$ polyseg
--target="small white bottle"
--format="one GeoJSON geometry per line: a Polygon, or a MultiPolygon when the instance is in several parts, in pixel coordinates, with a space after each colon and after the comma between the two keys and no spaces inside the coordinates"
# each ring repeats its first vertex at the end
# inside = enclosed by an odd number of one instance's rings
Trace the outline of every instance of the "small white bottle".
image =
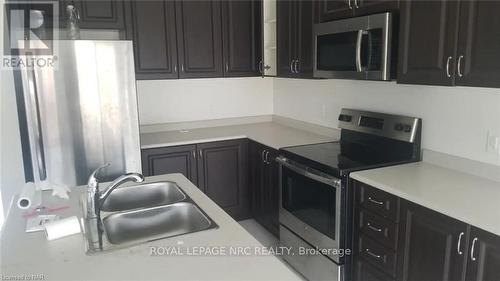
{"type": "Polygon", "coordinates": [[[68,39],[75,40],[81,39],[80,38],[79,17],[79,15],[76,9],[73,5],[69,5],[66,7],[66,11],[68,20],[67,31],[67,35],[68,39]]]}

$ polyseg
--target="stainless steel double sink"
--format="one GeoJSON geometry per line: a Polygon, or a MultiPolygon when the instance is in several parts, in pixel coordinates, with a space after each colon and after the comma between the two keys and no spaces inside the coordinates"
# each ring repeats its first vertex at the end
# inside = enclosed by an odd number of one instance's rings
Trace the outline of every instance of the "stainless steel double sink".
{"type": "Polygon", "coordinates": [[[116,188],[103,203],[100,214],[100,220],[86,220],[86,229],[91,230],[94,223],[98,225],[99,241],[93,241],[93,236],[87,234],[91,231],[86,231],[87,245],[87,253],[91,253],[129,246],[150,241],[201,231],[217,227],[214,221],[203,212],[179,187],[175,182],[167,181],[157,182],[116,188]]]}

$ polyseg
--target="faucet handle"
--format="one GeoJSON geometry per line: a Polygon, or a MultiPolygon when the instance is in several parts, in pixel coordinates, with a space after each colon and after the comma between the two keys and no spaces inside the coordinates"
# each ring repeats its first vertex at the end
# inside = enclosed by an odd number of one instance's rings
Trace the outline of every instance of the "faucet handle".
{"type": "Polygon", "coordinates": [[[111,165],[109,164],[111,163],[107,163],[105,164],[100,166],[93,171],[89,177],[88,182],[88,187],[92,188],[96,188],[98,184],[97,176],[100,171],[101,170],[111,165]]]}

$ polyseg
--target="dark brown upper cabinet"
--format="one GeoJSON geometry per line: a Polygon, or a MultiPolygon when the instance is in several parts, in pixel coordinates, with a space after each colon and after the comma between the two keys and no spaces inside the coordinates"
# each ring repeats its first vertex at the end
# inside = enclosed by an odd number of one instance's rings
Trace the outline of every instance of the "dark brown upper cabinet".
{"type": "Polygon", "coordinates": [[[312,32],[314,20],[313,1],[277,1],[277,51],[278,77],[306,78],[312,78],[313,64],[313,39],[312,32]]]}
{"type": "Polygon", "coordinates": [[[469,243],[469,247],[466,280],[469,281],[487,281],[498,280],[500,276],[500,237],[479,229],[472,227],[469,243]]]}
{"type": "Polygon", "coordinates": [[[317,17],[316,22],[325,22],[339,19],[352,17],[391,11],[396,11],[399,7],[399,0],[320,0],[316,2],[317,17]]]}
{"type": "Polygon", "coordinates": [[[235,219],[240,220],[250,217],[250,197],[248,189],[248,139],[242,139],[198,144],[198,186],[209,197],[235,219]]]}
{"type": "Polygon", "coordinates": [[[143,174],[146,176],[152,176],[173,173],[181,173],[192,182],[196,185],[197,183],[197,168],[196,149],[196,145],[183,145],[185,146],[163,147],[159,148],[145,149],[141,151],[142,165],[143,174]]]}
{"type": "Polygon", "coordinates": [[[129,1],[130,9],[128,14],[131,18],[129,26],[127,28],[134,45],[136,76],[137,79],[157,79],[178,78],[177,53],[175,19],[175,7],[173,1],[129,1]]]}
{"type": "Polygon", "coordinates": [[[466,86],[487,87],[500,87],[500,33],[498,29],[500,25],[500,1],[474,1],[470,0],[461,2],[460,15],[458,52],[456,56],[460,63],[457,67],[456,85],[466,86]]]}
{"type": "Polygon", "coordinates": [[[401,208],[402,214],[400,226],[400,232],[405,234],[401,240],[403,244],[399,247],[399,253],[401,261],[400,275],[400,280],[404,281],[415,280],[433,280],[437,281],[456,280],[462,280],[465,272],[465,266],[467,259],[467,239],[469,232],[469,228],[467,224],[428,209],[410,202],[404,201],[401,208]]]}
{"type": "Polygon", "coordinates": [[[500,9],[500,1],[448,1],[444,0],[436,1],[419,1],[411,0],[402,2],[401,13],[401,23],[398,78],[398,83],[437,85],[454,85],[484,87],[500,87],[500,51],[500,39],[497,27],[500,23],[500,18],[496,12],[500,9]]]}
{"type": "Polygon", "coordinates": [[[401,10],[399,63],[398,76],[398,83],[441,85],[454,85],[456,58],[456,44],[458,33],[457,27],[459,10],[459,5],[457,1],[440,0],[438,1],[402,1],[401,10]]]}
{"type": "Polygon", "coordinates": [[[178,57],[180,69],[179,76],[183,78],[223,77],[221,17],[221,2],[216,0],[210,0],[208,1],[180,1],[176,2],[176,15],[177,35],[178,57]]]}
{"type": "Polygon", "coordinates": [[[224,76],[228,77],[235,76],[260,76],[259,65],[262,55],[262,47],[261,28],[262,30],[261,8],[262,2],[257,0],[250,0],[246,1],[239,0],[223,1],[222,6],[223,51],[224,76]]]}
{"type": "Polygon", "coordinates": [[[116,29],[121,30],[125,28],[124,11],[124,4],[122,0],[80,0],[74,2],[75,6],[79,13],[80,19],[80,27],[84,29],[116,29]]]}

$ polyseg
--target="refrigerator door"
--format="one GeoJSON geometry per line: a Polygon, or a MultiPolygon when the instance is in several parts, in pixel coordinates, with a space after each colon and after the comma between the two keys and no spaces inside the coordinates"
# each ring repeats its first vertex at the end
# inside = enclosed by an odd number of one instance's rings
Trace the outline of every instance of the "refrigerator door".
{"type": "Polygon", "coordinates": [[[47,190],[56,185],[73,186],[86,184],[91,171],[106,162],[112,164],[100,173],[100,181],[111,180],[127,172],[141,172],[139,129],[133,58],[133,49],[131,41],[58,41],[57,68],[43,67],[23,68],[21,72],[27,121],[32,163],[33,175],[36,184],[47,190]]]}

